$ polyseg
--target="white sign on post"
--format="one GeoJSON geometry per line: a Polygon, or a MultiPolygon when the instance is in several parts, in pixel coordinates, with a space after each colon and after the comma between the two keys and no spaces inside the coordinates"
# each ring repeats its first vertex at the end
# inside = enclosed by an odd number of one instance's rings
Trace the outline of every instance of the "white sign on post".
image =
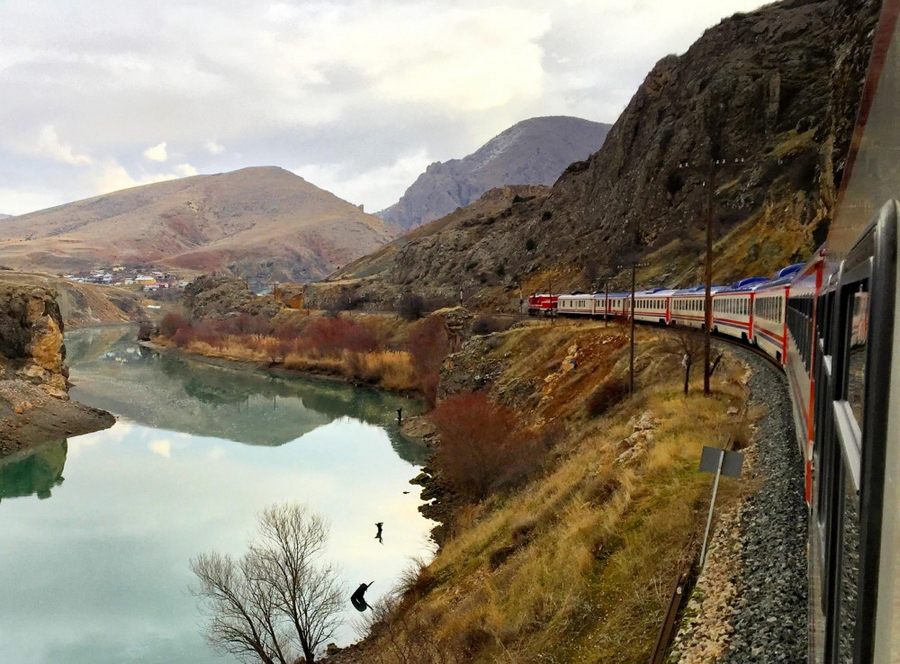
{"type": "Polygon", "coordinates": [[[709,510],[703,541],[700,559],[701,570],[705,563],[708,541],[720,477],[724,475],[732,477],[740,477],[743,460],[743,453],[723,449],[704,446],[701,457],[699,471],[715,473],[709,510]]]}

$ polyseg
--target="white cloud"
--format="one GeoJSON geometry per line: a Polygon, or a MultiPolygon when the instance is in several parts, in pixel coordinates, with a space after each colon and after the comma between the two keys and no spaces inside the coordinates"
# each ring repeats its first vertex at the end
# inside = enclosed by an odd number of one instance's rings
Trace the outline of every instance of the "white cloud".
{"type": "Polygon", "coordinates": [[[330,192],[354,204],[365,203],[367,212],[374,213],[394,203],[396,198],[393,192],[405,190],[425,168],[430,163],[434,161],[424,149],[415,153],[403,156],[392,163],[359,173],[346,173],[347,167],[335,164],[327,165],[307,164],[291,170],[313,184],[330,192]]]}
{"type": "Polygon", "coordinates": [[[171,450],[172,446],[169,440],[162,439],[160,440],[152,441],[148,446],[149,450],[155,454],[165,458],[171,458],[171,450]]]}
{"type": "Polygon", "coordinates": [[[4,187],[0,186],[0,213],[18,215],[50,207],[67,202],[65,198],[58,191],[54,192],[44,191],[38,188],[20,189],[4,187]]]}
{"type": "Polygon", "coordinates": [[[205,141],[204,147],[209,154],[214,155],[218,155],[222,154],[225,150],[225,146],[212,139],[205,141]]]}
{"type": "Polygon", "coordinates": [[[91,194],[102,194],[138,186],[160,182],[196,175],[198,171],[190,164],[186,163],[175,166],[173,172],[147,172],[136,177],[131,175],[126,168],[114,160],[108,160],[99,166],[93,176],[92,181],[91,194]]]}
{"type": "Polygon", "coordinates": [[[37,142],[37,153],[50,157],[57,161],[71,165],[81,166],[91,164],[92,160],[89,155],[76,153],[72,146],[61,141],[57,133],[56,128],[52,125],[46,125],[41,128],[37,142]]]}
{"type": "Polygon", "coordinates": [[[168,161],[167,142],[162,142],[154,146],[147,148],[143,153],[143,157],[148,160],[156,162],[164,162],[168,161]]]}
{"type": "Polygon", "coordinates": [[[498,0],[416,0],[269,1],[261,6],[231,1],[193,0],[189,3],[148,3],[120,0],[95,13],[84,3],[30,0],[0,4],[0,182],[20,200],[24,192],[52,191],[66,200],[161,179],[259,164],[294,165],[311,180],[375,211],[396,200],[417,174],[407,167],[424,154],[440,160],[463,156],[512,123],[534,115],[568,114],[613,122],[654,63],[668,53],[681,52],[707,28],[729,13],[757,8],[763,0],[691,0],[690,11],[670,0],[498,0]],[[167,145],[195,146],[196,152],[171,154],[167,145]],[[84,167],[74,179],[59,163],[84,167]],[[168,139],[144,150],[148,136],[168,139]],[[34,157],[51,157],[57,164],[35,162],[34,157]],[[31,138],[43,126],[37,148],[31,138]]]}
{"type": "Polygon", "coordinates": [[[198,173],[197,169],[191,165],[187,163],[179,164],[175,167],[175,173],[180,177],[188,177],[197,175],[198,173]]]}

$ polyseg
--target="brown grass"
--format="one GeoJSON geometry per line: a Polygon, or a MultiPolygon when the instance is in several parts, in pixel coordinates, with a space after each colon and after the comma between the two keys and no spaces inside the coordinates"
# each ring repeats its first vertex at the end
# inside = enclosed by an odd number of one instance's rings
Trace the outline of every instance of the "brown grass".
{"type": "MultiPolygon", "coordinates": [[[[747,423],[727,415],[728,408],[744,401],[743,366],[727,357],[713,381],[714,396],[683,395],[679,359],[662,352],[665,337],[652,330],[639,331],[637,394],[596,418],[586,416],[585,398],[611,375],[618,375],[627,364],[627,349],[618,326],[568,325],[558,322],[500,332],[501,341],[491,353],[505,366],[491,393],[506,392],[525,381],[536,387],[531,396],[518,397],[517,414],[530,422],[561,420],[566,431],[557,462],[516,492],[492,495],[481,503],[467,506],[456,515],[450,538],[431,565],[421,571],[422,585],[407,579],[407,587],[416,589],[394,613],[394,640],[405,638],[402,627],[426,624],[431,640],[450,645],[459,662],[534,662],[545,661],[572,662],[647,662],[675,575],[695,547],[709,493],[709,478],[695,469],[703,444],[722,444],[733,430],[745,438],[747,423]],[[634,431],[630,418],[650,412],[656,424],[651,437],[639,446],[629,447],[634,431]],[[574,345],[577,349],[578,369],[565,369],[574,345]]],[[[745,488],[730,480],[720,486],[721,506],[731,505],[745,488]]],[[[370,646],[377,652],[383,642],[376,635],[370,646]]]]}

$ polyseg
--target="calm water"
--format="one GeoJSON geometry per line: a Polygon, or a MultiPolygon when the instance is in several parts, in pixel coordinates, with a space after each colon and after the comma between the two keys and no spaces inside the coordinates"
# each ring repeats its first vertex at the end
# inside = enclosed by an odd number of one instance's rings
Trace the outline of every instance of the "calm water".
{"type": "MultiPolygon", "coordinates": [[[[433,524],[418,513],[419,490],[407,481],[418,473],[422,450],[401,437],[392,423],[397,407],[413,413],[416,404],[392,396],[314,381],[277,379],[255,373],[223,369],[148,352],[130,341],[134,331],[82,330],[67,337],[74,398],[114,412],[120,419],[110,430],[49,443],[28,454],[0,462],[0,662],[37,664],[231,662],[208,647],[202,636],[203,618],[189,589],[192,579],[187,560],[206,549],[240,554],[254,531],[256,513],[272,503],[288,500],[300,502],[330,519],[329,558],[340,566],[348,597],[360,582],[376,581],[366,598],[376,599],[390,588],[413,555],[430,555],[429,531],[433,524]],[[376,520],[385,522],[383,545],[374,540],[376,520]]],[[[356,639],[357,614],[347,602],[346,623],[336,640],[343,645],[356,639]]]]}

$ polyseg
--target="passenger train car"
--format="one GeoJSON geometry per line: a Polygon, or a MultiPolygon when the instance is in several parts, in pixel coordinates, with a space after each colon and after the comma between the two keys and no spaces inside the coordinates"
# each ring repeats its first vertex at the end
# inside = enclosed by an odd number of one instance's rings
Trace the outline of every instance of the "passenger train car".
{"type": "Polygon", "coordinates": [[[751,277],[730,285],[712,287],[712,309],[707,319],[704,288],[657,289],[628,293],[560,295],[552,307],[542,310],[535,296],[535,312],[584,317],[622,317],[659,325],[705,328],[759,347],[784,369],[787,376],[799,445],[803,454],[805,498],[809,507],[810,662],[828,664],[900,664],[900,366],[900,272],[898,268],[900,209],[900,65],[900,37],[897,30],[900,0],[884,1],[849,158],[826,243],[807,263],[789,266],[771,277],[751,277]]]}

